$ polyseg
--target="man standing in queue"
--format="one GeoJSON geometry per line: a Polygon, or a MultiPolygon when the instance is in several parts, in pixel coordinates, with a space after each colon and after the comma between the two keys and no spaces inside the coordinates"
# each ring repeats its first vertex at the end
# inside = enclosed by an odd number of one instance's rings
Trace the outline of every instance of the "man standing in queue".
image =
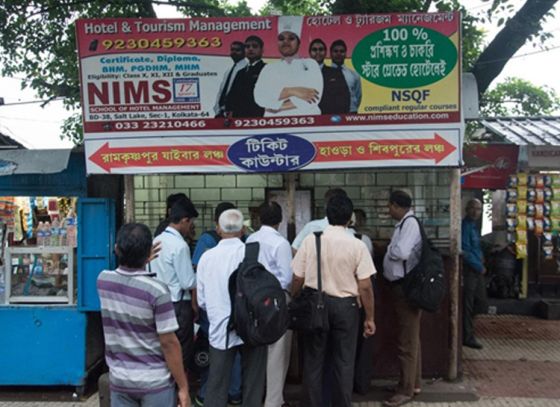
{"type": "Polygon", "coordinates": [[[388,206],[390,216],[397,222],[383,262],[383,275],[389,286],[392,303],[397,319],[397,353],[400,366],[400,377],[394,394],[382,404],[387,407],[396,407],[411,401],[414,395],[419,394],[421,390],[421,350],[420,337],[421,309],[408,303],[401,284],[403,277],[413,269],[420,261],[422,246],[422,238],[418,221],[413,218],[412,199],[409,194],[403,191],[397,190],[391,193],[388,206]]]}
{"type": "MultiPolygon", "coordinates": [[[[347,232],[353,209],[352,201],[346,196],[336,195],[327,202],[327,216],[329,223],[321,237],[321,277],[329,323],[328,332],[317,332],[304,336],[304,376],[311,407],[324,407],[328,401],[323,399],[323,371],[326,360],[331,359],[333,372],[332,395],[332,406],[337,407],[351,407],[351,400],[359,320],[359,299],[365,311],[365,318],[363,336],[368,337],[375,333],[374,310],[374,298],[371,278],[376,272],[372,259],[364,243],[347,232]]],[[[292,293],[296,297],[304,286],[310,289],[318,290],[316,237],[312,234],[305,238],[292,263],[293,273],[292,293]]]]}
{"type": "Polygon", "coordinates": [[[186,367],[193,351],[194,341],[194,321],[197,310],[196,304],[193,304],[191,291],[196,288],[196,279],[192,264],[189,248],[184,238],[192,234],[195,219],[199,215],[189,198],[176,202],[172,207],[169,216],[169,226],[158,236],[154,239],[154,243],[161,242],[161,250],[158,257],[150,263],[152,271],[156,273],[157,278],[168,286],[179,326],[177,336],[181,344],[184,366],[186,367]]]}

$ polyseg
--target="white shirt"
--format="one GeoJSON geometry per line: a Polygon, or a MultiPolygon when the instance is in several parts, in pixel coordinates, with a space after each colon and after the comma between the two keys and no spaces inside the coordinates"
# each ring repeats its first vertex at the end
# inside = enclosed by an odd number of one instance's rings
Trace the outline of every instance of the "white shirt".
{"type": "Polygon", "coordinates": [[[259,250],[258,261],[270,272],[278,279],[283,289],[286,290],[290,287],[292,279],[292,271],[291,267],[292,255],[290,244],[277,230],[269,226],[263,225],[258,231],[250,235],[247,239],[246,243],[255,242],[259,242],[259,250]]]}
{"type": "Polygon", "coordinates": [[[236,63],[229,69],[225,72],[219,89],[214,107],[214,112],[216,115],[220,113],[224,107],[219,104],[221,95],[226,83],[228,76],[230,76],[230,78],[226,92],[226,96],[230,92],[232,85],[237,74],[240,71],[248,65],[247,59],[242,59],[236,63]],[[232,70],[231,76],[229,75],[232,70]]]}
{"type": "MultiPolygon", "coordinates": [[[[350,112],[357,113],[362,97],[361,77],[354,71],[348,68],[344,65],[342,65],[342,71],[350,93],[350,112]]],[[[332,67],[336,69],[339,66],[335,63],[332,63],[332,67]]]]}
{"type": "MultiPolygon", "coordinates": [[[[365,234],[361,234],[361,240],[363,241],[367,248],[371,256],[372,255],[373,257],[373,244],[370,238],[370,237],[365,234]]],[[[358,233],[355,229],[351,228],[347,228],[352,231],[354,235],[357,235],[358,233]]]]}
{"type": "Polygon", "coordinates": [[[171,294],[171,299],[174,303],[182,299],[190,300],[191,298],[189,290],[196,286],[196,277],[192,267],[190,252],[189,248],[184,239],[178,231],[172,227],[168,226],[164,231],[154,239],[154,242],[161,242],[161,250],[158,257],[150,263],[151,271],[156,273],[157,278],[168,286],[171,294]],[[183,291],[183,297],[180,296],[183,291]]]}
{"type": "MultiPolygon", "coordinates": [[[[313,234],[315,232],[324,231],[327,226],[329,226],[328,218],[326,216],[325,218],[314,220],[307,223],[302,230],[298,233],[296,237],[292,243],[292,249],[299,250],[303,241],[309,234],[313,234]]],[[[352,229],[346,228],[347,233],[351,234],[353,236],[356,232],[352,229]]],[[[362,241],[364,240],[362,237],[362,241]]]]}
{"type": "Polygon", "coordinates": [[[277,62],[266,65],[261,72],[255,85],[254,94],[255,102],[260,106],[266,109],[263,116],[284,116],[307,115],[317,115],[321,114],[318,104],[321,98],[323,91],[323,77],[319,65],[315,60],[307,58],[296,58],[288,60],[281,60],[277,62]],[[303,87],[316,89],[318,93],[316,102],[310,103],[297,97],[291,97],[284,99],[280,99],[280,94],[285,87],[303,87]],[[270,109],[275,110],[279,110],[285,100],[291,101],[295,106],[295,108],[278,112],[271,112],[270,109]]]}
{"type": "MultiPolygon", "coordinates": [[[[202,256],[197,267],[197,300],[200,307],[206,310],[209,322],[209,343],[214,349],[226,350],[227,327],[231,313],[231,302],[228,288],[229,278],[243,260],[245,253],[245,244],[238,238],[221,239],[217,246],[206,251],[202,256]]],[[[228,349],[244,343],[235,331],[230,331],[229,336],[228,349]]]]}
{"type": "Polygon", "coordinates": [[[410,209],[401,220],[396,225],[391,240],[384,258],[383,267],[383,274],[386,279],[390,281],[394,281],[404,277],[404,263],[406,260],[406,271],[407,273],[419,263],[422,247],[422,241],[420,229],[418,223],[415,219],[410,219],[403,223],[406,218],[415,214],[410,209]],[[403,225],[401,230],[401,223],[403,225]]]}

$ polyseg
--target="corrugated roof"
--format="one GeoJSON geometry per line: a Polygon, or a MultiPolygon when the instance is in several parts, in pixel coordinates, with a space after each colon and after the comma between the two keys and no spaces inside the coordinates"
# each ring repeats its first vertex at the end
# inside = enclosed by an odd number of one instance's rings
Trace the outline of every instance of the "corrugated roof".
{"type": "Polygon", "coordinates": [[[483,118],[474,121],[483,127],[475,132],[474,139],[482,141],[499,141],[521,145],[531,145],[542,146],[547,145],[556,146],[560,146],[560,117],[514,117],[492,118],[483,118]]]}

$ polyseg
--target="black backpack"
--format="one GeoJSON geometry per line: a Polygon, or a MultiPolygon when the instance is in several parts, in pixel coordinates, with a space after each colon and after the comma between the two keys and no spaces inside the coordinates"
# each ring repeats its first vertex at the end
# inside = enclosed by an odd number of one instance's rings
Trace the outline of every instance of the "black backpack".
{"type": "MultiPolygon", "coordinates": [[[[438,309],[446,293],[446,284],[444,276],[444,266],[442,257],[438,250],[434,247],[428,239],[421,223],[415,216],[409,216],[404,219],[400,226],[401,230],[405,221],[410,218],[414,218],[418,223],[422,239],[422,250],[419,263],[403,277],[402,282],[403,291],[407,299],[410,304],[429,312],[436,312],[438,309]]],[[[406,260],[404,266],[406,271],[406,260]]]]}
{"type": "Polygon", "coordinates": [[[255,346],[272,344],[282,337],[288,328],[289,318],[288,309],[285,294],[277,278],[258,262],[259,242],[247,243],[245,249],[245,257],[238,267],[229,278],[229,290],[232,310],[228,326],[228,336],[226,340],[226,347],[229,341],[229,332],[234,329],[246,345],[255,346]]]}

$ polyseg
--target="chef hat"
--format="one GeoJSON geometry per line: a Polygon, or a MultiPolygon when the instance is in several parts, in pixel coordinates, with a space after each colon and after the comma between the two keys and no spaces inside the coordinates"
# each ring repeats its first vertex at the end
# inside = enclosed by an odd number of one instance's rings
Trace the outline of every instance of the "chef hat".
{"type": "Polygon", "coordinates": [[[298,38],[301,38],[301,34],[303,22],[303,16],[278,16],[278,34],[287,31],[296,34],[298,38]]]}

